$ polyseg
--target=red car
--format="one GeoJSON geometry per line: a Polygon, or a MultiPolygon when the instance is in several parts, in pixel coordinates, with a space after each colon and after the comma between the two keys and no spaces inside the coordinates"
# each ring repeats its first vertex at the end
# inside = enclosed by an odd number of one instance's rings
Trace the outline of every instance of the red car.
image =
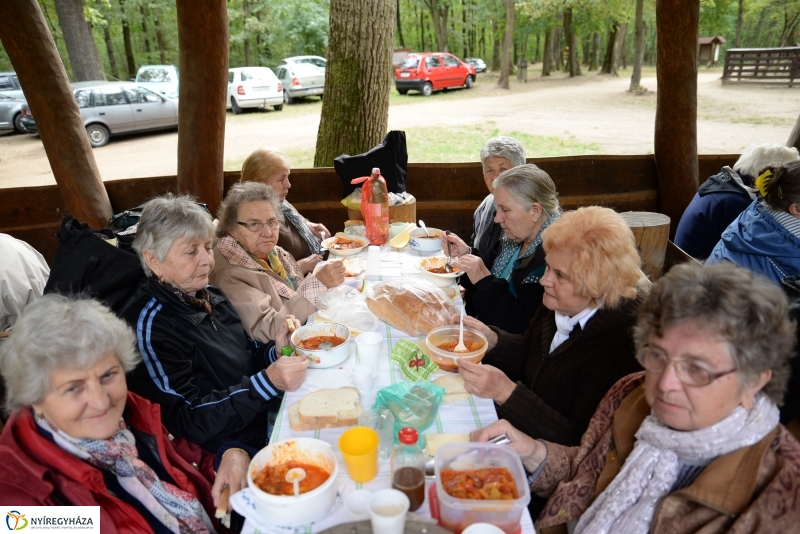
{"type": "Polygon", "coordinates": [[[453,87],[462,87],[471,88],[475,82],[476,72],[475,67],[462,61],[450,53],[415,53],[406,55],[395,73],[395,82],[397,91],[403,96],[410,90],[417,90],[424,96],[429,96],[433,91],[453,87]]]}

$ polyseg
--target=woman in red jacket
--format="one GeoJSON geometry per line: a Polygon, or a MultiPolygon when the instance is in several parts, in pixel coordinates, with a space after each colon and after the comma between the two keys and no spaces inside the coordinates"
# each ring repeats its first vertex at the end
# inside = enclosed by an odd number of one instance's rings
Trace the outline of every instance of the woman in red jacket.
{"type": "Polygon", "coordinates": [[[124,322],[97,301],[48,295],[29,306],[0,350],[0,371],[7,384],[6,407],[11,416],[0,437],[0,505],[67,505],[100,506],[102,532],[211,533],[220,529],[212,511],[225,485],[233,492],[245,486],[250,454],[234,443],[224,445],[215,457],[196,445],[173,438],[161,424],[160,408],[127,390],[125,375],[139,360],[133,333],[124,322]]]}

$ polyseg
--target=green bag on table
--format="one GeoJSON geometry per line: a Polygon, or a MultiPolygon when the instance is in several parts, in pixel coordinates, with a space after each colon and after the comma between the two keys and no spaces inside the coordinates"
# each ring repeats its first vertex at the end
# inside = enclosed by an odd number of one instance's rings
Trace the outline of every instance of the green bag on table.
{"type": "Polygon", "coordinates": [[[385,408],[392,412],[395,419],[394,432],[395,438],[400,429],[407,427],[414,427],[419,433],[420,443],[423,443],[423,431],[433,423],[445,392],[443,388],[429,382],[422,383],[406,382],[401,382],[381,389],[377,394],[373,409],[385,408]]]}
{"type": "Polygon", "coordinates": [[[439,369],[437,364],[430,359],[420,348],[416,343],[406,340],[400,340],[394,346],[391,354],[390,361],[397,363],[405,379],[412,382],[427,381],[431,375],[439,369]]]}

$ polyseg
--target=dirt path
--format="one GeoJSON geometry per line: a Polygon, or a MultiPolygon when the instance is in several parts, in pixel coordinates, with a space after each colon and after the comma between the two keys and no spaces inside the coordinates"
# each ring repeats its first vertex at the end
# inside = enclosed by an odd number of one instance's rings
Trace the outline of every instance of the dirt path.
{"type": "MultiPolygon", "coordinates": [[[[436,94],[429,98],[407,99],[390,106],[389,128],[400,129],[430,125],[463,127],[492,121],[505,131],[512,130],[537,135],[574,138],[579,141],[598,143],[606,154],[652,153],[656,101],[654,77],[644,78],[641,84],[651,89],[648,94],[637,96],[626,93],[630,77],[613,78],[591,74],[571,80],[560,75],[547,79],[537,78],[526,84],[514,84],[510,92],[497,89],[493,75],[482,75],[475,89],[436,94]]],[[[698,87],[698,144],[700,153],[736,153],[751,143],[762,142],[784,143],[800,110],[800,88],[752,86],[723,86],[719,80],[720,71],[700,71],[698,87]]],[[[225,140],[226,167],[233,167],[255,148],[266,145],[278,146],[285,150],[314,149],[322,104],[315,100],[285,108],[283,112],[250,113],[240,116],[228,115],[225,140]]],[[[105,147],[93,151],[104,180],[147,176],[174,175],[177,171],[177,132],[170,132],[116,139],[105,147]]],[[[24,135],[0,135],[0,188],[55,183],[39,137],[24,135]]]]}

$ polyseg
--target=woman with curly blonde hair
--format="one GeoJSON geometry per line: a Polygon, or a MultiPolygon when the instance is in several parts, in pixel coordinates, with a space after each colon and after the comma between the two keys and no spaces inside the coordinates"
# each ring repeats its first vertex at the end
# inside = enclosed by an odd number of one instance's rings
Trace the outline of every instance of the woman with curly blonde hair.
{"type": "Polygon", "coordinates": [[[480,330],[487,336],[490,347],[481,365],[461,361],[459,371],[469,392],[483,398],[492,398],[497,406],[498,415],[532,437],[567,445],[577,445],[604,394],[620,378],[639,369],[636,357],[632,330],[648,283],[640,269],[640,261],[632,233],[622,218],[611,209],[593,206],[565,213],[543,232],[542,244],[546,253],[546,272],[539,282],[544,288],[543,301],[523,334],[513,334],[488,326],[473,318],[465,318],[465,324],[480,330]]]}

